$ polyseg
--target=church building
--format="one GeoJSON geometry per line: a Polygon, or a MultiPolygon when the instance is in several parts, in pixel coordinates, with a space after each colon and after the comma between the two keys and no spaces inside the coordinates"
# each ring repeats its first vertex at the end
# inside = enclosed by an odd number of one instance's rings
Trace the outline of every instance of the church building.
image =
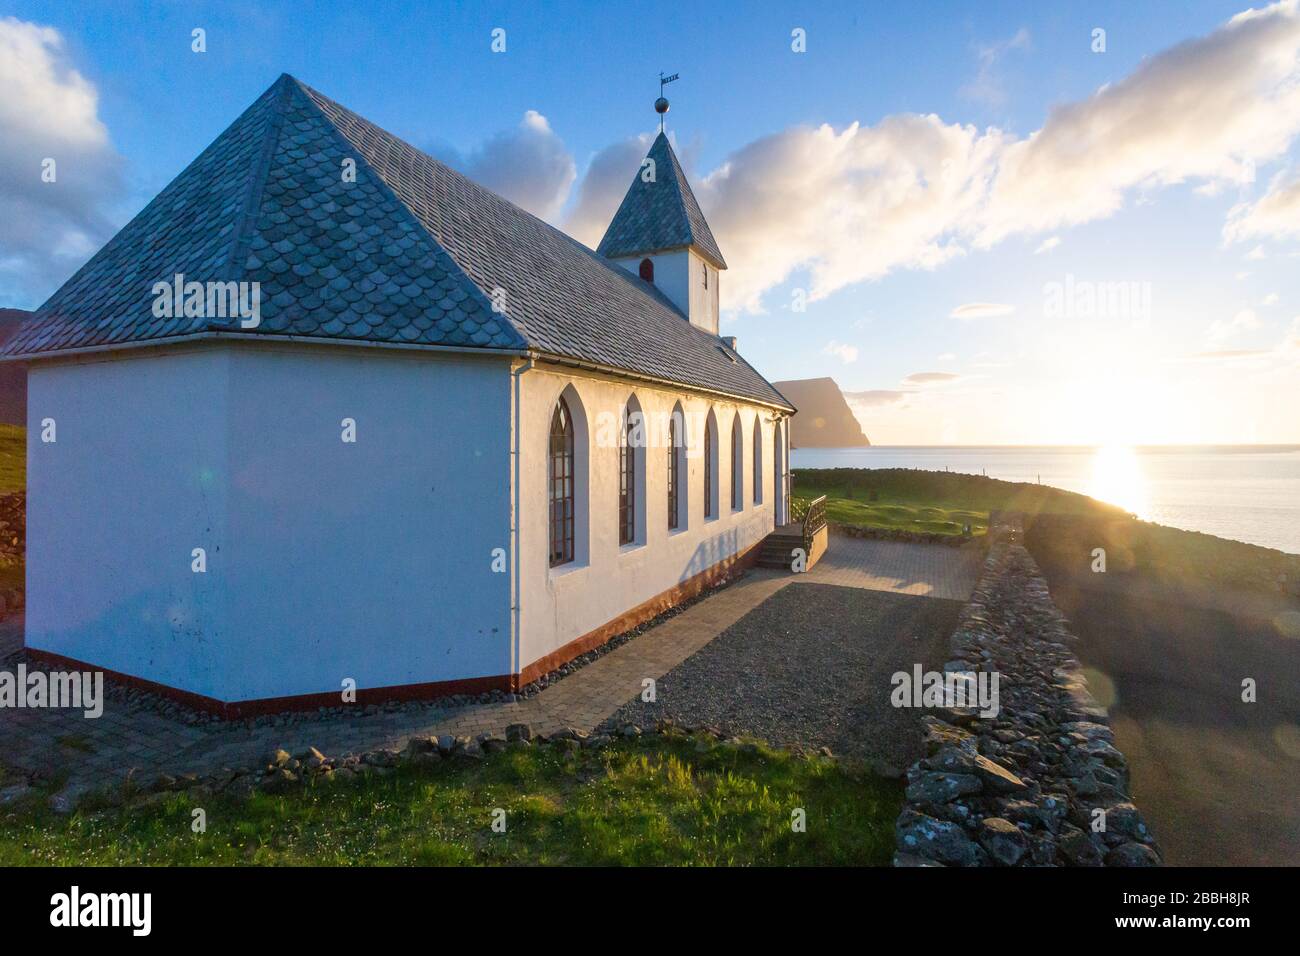
{"type": "Polygon", "coordinates": [[[103,670],[226,716],[337,704],[352,681],[361,701],[515,689],[714,583],[755,558],[762,540],[787,519],[789,402],[719,332],[719,286],[727,266],[666,135],[656,138],[596,252],[286,74],[280,78],[32,316],[3,349],[28,367],[27,648],[59,666],[103,670]]]}

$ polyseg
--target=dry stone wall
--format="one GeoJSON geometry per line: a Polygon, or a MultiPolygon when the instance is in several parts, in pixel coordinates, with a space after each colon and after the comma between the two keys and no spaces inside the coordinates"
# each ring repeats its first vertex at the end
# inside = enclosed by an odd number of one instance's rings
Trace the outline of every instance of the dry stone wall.
{"type": "Polygon", "coordinates": [[[896,866],[1148,866],[1162,863],[1154,837],[1130,799],[1126,757],[1117,749],[1105,713],[1088,691],[1080,663],[1071,649],[1075,639],[1013,523],[991,530],[991,545],[982,576],[953,633],[945,672],[998,674],[997,716],[981,716],[974,708],[942,707],[924,718],[926,756],[908,768],[905,805],[896,823],[896,866]]]}

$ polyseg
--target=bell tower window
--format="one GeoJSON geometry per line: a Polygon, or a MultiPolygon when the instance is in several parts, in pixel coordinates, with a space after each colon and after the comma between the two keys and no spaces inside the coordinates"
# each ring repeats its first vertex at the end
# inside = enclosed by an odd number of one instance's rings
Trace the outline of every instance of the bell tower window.
{"type": "Polygon", "coordinates": [[[644,258],[639,265],[639,277],[646,282],[654,284],[654,262],[649,258],[644,258]]]}

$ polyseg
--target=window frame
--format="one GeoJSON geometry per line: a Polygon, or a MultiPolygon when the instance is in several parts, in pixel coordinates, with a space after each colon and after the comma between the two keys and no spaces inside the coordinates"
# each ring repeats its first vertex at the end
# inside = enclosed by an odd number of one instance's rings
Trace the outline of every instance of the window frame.
{"type": "Polygon", "coordinates": [[[738,411],[733,418],[732,437],[732,474],[731,505],[733,513],[744,510],[744,466],[743,443],[743,428],[740,415],[738,411]]]}
{"type": "Polygon", "coordinates": [[[576,559],[576,471],[577,463],[574,418],[562,395],[557,401],[552,417],[548,438],[548,552],[549,567],[554,568],[573,563],[576,559]],[[561,473],[557,476],[557,466],[561,473]]]}
{"type": "Polygon", "coordinates": [[[677,410],[674,410],[669,419],[668,440],[668,458],[666,480],[666,493],[668,512],[668,528],[670,532],[680,530],[680,492],[679,443],[680,439],[677,410]]]}
{"type": "Polygon", "coordinates": [[[619,545],[623,546],[637,543],[636,498],[637,469],[636,462],[636,447],[632,439],[633,425],[633,413],[630,407],[625,405],[619,445],[619,545]]]}

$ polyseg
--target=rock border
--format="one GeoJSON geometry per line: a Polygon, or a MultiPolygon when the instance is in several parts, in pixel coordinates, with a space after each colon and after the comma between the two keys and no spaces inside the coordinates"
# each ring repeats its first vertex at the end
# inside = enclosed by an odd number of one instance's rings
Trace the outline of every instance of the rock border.
{"type": "Polygon", "coordinates": [[[904,805],[895,826],[897,866],[1154,866],[1164,862],[1154,837],[1130,798],[1127,760],[1117,748],[1105,712],[1089,692],[1080,662],[1070,648],[1076,641],[1029,552],[1024,548],[1018,522],[991,528],[990,547],[980,579],[950,640],[950,658],[944,672],[996,672],[999,676],[1000,710],[996,717],[983,718],[972,708],[940,708],[924,718],[926,756],[908,768],[904,805]]]}
{"type": "MultiPolygon", "coordinates": [[[[79,809],[89,812],[116,807],[143,808],[163,803],[171,793],[187,792],[197,797],[219,794],[244,799],[258,792],[275,795],[290,793],[304,787],[329,784],[373,776],[385,776],[404,766],[427,766],[446,760],[481,760],[487,755],[510,749],[543,746],[566,752],[602,748],[618,740],[653,735],[701,738],[696,749],[716,746],[751,752],[768,745],[757,740],[733,736],[711,726],[680,724],[665,718],[649,729],[630,723],[622,725],[616,733],[586,732],[569,726],[549,735],[534,734],[529,723],[517,723],[507,726],[504,737],[484,732],[476,737],[445,735],[411,738],[402,750],[380,749],[339,757],[328,756],[313,746],[291,755],[283,746],[267,754],[256,766],[224,769],[208,775],[164,773],[141,785],[130,774],[124,782],[102,787],[66,788],[46,798],[48,807],[58,814],[70,814],[79,809]]],[[[0,805],[15,803],[38,792],[35,787],[20,784],[0,791],[0,805]]],[[[789,751],[800,755],[836,760],[826,747],[816,751],[789,751]]]]}

